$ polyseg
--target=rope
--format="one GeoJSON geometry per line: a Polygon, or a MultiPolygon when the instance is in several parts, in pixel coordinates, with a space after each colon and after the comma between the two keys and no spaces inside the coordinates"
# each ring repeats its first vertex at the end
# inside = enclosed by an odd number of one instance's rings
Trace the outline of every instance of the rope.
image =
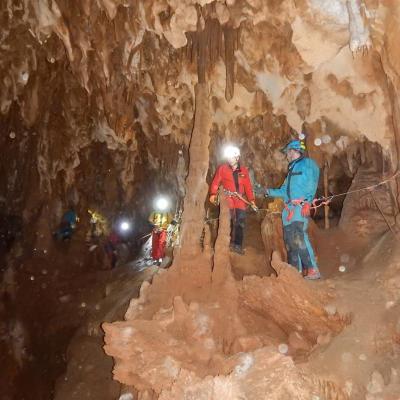
{"type": "MultiPolygon", "coordinates": [[[[268,208],[261,208],[257,210],[260,211],[266,211],[267,214],[282,214],[282,212],[278,211],[271,212],[268,208]]],[[[204,224],[206,224],[210,222],[215,221],[220,219],[219,217],[215,217],[217,218],[207,219],[204,222],[204,224]]]]}
{"type": "Polygon", "coordinates": [[[259,210],[258,207],[257,207],[249,201],[244,198],[241,194],[235,191],[235,192],[230,191],[226,189],[224,189],[224,193],[228,196],[230,196],[235,197],[242,201],[246,204],[250,206],[253,210],[253,211],[257,212],[259,210]]]}
{"type": "Polygon", "coordinates": [[[311,209],[316,209],[322,206],[329,205],[333,198],[344,196],[351,194],[357,193],[365,190],[372,191],[381,186],[393,180],[399,175],[400,175],[400,170],[399,170],[392,176],[376,184],[365,187],[358,189],[356,189],[341,193],[337,194],[334,194],[330,196],[322,196],[318,198],[313,200],[311,209]],[[320,201],[322,202],[318,205],[315,204],[320,201]]]}
{"type": "Polygon", "coordinates": [[[152,233],[148,233],[150,234],[147,234],[143,236],[136,240],[140,240],[139,241],[152,235],[152,233]]]}
{"type": "MultiPolygon", "coordinates": [[[[334,194],[330,196],[322,196],[313,200],[311,208],[315,210],[319,208],[324,206],[329,205],[333,198],[344,196],[351,194],[357,193],[365,190],[372,191],[381,186],[397,178],[400,174],[400,169],[392,176],[376,184],[365,187],[344,192],[338,194],[334,194]],[[321,202],[318,205],[317,202],[321,202]]],[[[247,204],[251,206],[251,203],[249,202],[236,192],[232,192],[224,189],[224,193],[229,196],[235,196],[242,200],[247,204]]],[[[282,212],[272,212],[267,208],[258,208],[257,211],[265,211],[269,214],[282,214],[282,212]]],[[[219,220],[219,217],[211,219],[204,220],[204,224],[217,220],[219,220]]]]}

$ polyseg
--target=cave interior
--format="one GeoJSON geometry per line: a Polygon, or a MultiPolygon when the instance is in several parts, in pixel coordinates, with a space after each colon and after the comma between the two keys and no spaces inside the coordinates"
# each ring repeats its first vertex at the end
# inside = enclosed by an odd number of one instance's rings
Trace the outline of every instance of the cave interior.
{"type": "Polygon", "coordinates": [[[400,400],[400,190],[398,180],[400,160],[400,3],[387,0],[9,0],[0,3],[0,263],[0,398],[6,400],[194,400],[262,400],[400,400]],[[281,223],[282,202],[260,194],[256,195],[257,213],[248,208],[243,256],[229,251],[230,217],[223,195],[218,207],[209,202],[209,187],[227,144],[240,148],[240,164],[248,168],[253,188],[279,188],[287,175],[288,162],[281,150],[290,140],[303,139],[307,156],[316,162],[321,172],[308,231],[323,279],[307,282],[288,264],[281,223]],[[179,228],[179,241],[167,249],[166,263],[158,266],[148,262],[152,227],[148,219],[159,196],[167,198],[179,228]],[[130,223],[118,246],[116,266],[112,269],[105,244],[106,233],[118,229],[123,220],[130,223]],[[70,240],[56,240],[55,233],[67,209],[74,209],[79,220],[70,240]],[[93,216],[100,231],[93,235],[93,216]]]}

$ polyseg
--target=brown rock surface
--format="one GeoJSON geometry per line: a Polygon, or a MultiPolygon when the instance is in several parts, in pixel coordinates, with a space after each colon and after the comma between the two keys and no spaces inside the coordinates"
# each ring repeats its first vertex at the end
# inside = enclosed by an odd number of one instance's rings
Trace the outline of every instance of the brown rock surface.
{"type": "MultiPolygon", "coordinates": [[[[272,382],[262,380],[261,387],[252,383],[266,366],[262,363],[256,367],[259,371],[245,378],[242,389],[232,376],[223,379],[216,376],[232,368],[232,360],[240,357],[241,351],[247,351],[249,360],[257,359],[270,343],[277,345],[275,334],[279,331],[288,337],[293,350],[310,350],[312,344],[317,343],[317,335],[331,333],[336,334],[344,327],[344,321],[338,314],[328,315],[324,309],[320,295],[308,286],[293,268],[282,262],[274,255],[272,264],[278,273],[278,277],[263,278],[249,277],[235,284],[230,278],[222,285],[214,285],[208,292],[198,293],[196,302],[186,303],[179,297],[175,297],[172,307],[163,307],[153,314],[150,319],[143,319],[129,312],[127,321],[103,325],[105,332],[105,352],[115,359],[114,377],[122,383],[134,386],[140,391],[153,389],[163,399],[167,394],[189,399],[191,389],[200,396],[221,396],[216,388],[222,385],[221,390],[226,390],[234,396],[244,395],[247,385],[254,388],[254,394],[248,393],[246,398],[256,398],[268,384],[277,399],[289,390],[289,396],[296,392],[299,399],[310,395],[312,386],[308,389],[294,378],[289,383],[274,379],[275,373],[271,375],[272,382]],[[248,310],[244,320],[239,309],[248,310]],[[299,332],[295,342],[293,334],[299,332]],[[302,390],[296,391],[298,386],[303,386],[302,390]]],[[[146,301],[144,301],[141,315],[145,315],[146,301]]],[[[150,286],[147,291],[156,290],[150,286]]],[[[276,357],[280,358],[275,347],[276,357]]],[[[167,271],[166,275],[175,271],[167,271]]]]}
{"type": "MultiPolygon", "coordinates": [[[[322,394],[320,387],[297,369],[290,358],[282,356],[274,350],[269,348],[264,348],[251,353],[243,353],[237,356],[233,370],[229,375],[225,375],[200,379],[187,371],[182,370],[179,375],[171,390],[161,392],[159,399],[165,400],[174,398],[178,400],[199,399],[215,400],[225,398],[235,400],[244,399],[253,400],[263,398],[267,392],[270,400],[287,400],[291,399],[304,400],[316,397],[322,394]]],[[[336,398],[343,400],[347,398],[339,388],[326,399],[336,398]]]]}
{"type": "MultiPolygon", "coordinates": [[[[358,189],[392,175],[400,167],[400,112],[398,94],[400,90],[400,4],[389,0],[151,0],[10,0],[0,2],[0,148],[0,197],[2,213],[20,218],[18,233],[1,222],[0,275],[0,353],[3,359],[6,397],[46,396],[65,365],[64,351],[76,328],[90,311],[85,296],[93,290],[100,297],[107,294],[99,286],[114,278],[107,275],[101,244],[92,254],[84,241],[90,225],[87,210],[95,206],[111,221],[125,213],[134,219],[137,238],[148,233],[146,222],[154,195],[165,190],[174,202],[185,205],[181,252],[176,248],[174,264],[168,272],[157,272],[151,284],[143,284],[140,298],[132,300],[120,329],[138,323],[138,342],[130,337],[127,353],[138,351],[142,340],[150,355],[136,381],[150,389],[141,393],[141,399],[157,398],[152,387],[151,363],[165,369],[150,349],[147,334],[150,327],[165,356],[178,350],[183,368],[175,377],[216,391],[227,382],[232,382],[238,397],[246,384],[229,370],[227,360],[239,351],[258,352],[270,345],[289,344],[289,352],[320,342],[332,364],[320,363],[336,370],[341,384],[349,394],[352,383],[365,398],[365,380],[361,377],[344,378],[352,368],[368,379],[371,373],[343,342],[336,342],[335,335],[344,325],[341,317],[324,309],[326,295],[316,294],[324,284],[308,285],[281,261],[274,261],[279,276],[266,279],[270,272],[269,257],[274,249],[284,256],[279,215],[267,216],[262,229],[268,261],[257,246],[249,247],[245,263],[237,255],[228,256],[226,244],[229,229],[226,215],[221,220],[219,241],[214,259],[211,245],[200,246],[206,213],[207,181],[220,161],[220,146],[228,141],[240,144],[243,158],[260,184],[271,187],[280,184],[288,166],[278,149],[303,129],[310,156],[329,168],[329,194],[346,192],[350,187],[358,189]],[[70,203],[75,204],[81,221],[73,243],[54,243],[51,235],[70,203]],[[211,331],[196,337],[196,322],[200,312],[209,318],[211,331]],[[192,167],[185,199],[182,189],[188,170],[192,167]],[[163,336],[179,342],[179,349],[164,343],[163,336]],[[213,340],[218,351],[201,350],[213,340]],[[345,353],[346,364],[329,352],[345,353]],[[215,375],[207,378],[208,359],[215,375]]],[[[353,275],[369,265],[362,251],[352,251],[353,240],[346,244],[352,253],[344,273],[339,272],[337,244],[324,245],[317,230],[318,252],[326,246],[330,253],[319,260],[342,294],[358,313],[351,339],[364,330],[381,355],[390,351],[396,361],[393,320],[383,321],[383,334],[376,334],[362,305],[378,316],[398,309],[398,259],[378,246],[387,242],[387,225],[378,208],[392,225],[399,210],[398,182],[394,180],[377,192],[374,200],[366,191],[346,198],[340,225],[345,231],[365,237],[365,247],[373,247],[381,257],[373,258],[383,274],[361,282],[353,275]]],[[[167,370],[157,394],[180,393],[167,370]]],[[[390,397],[398,383],[386,384],[382,396],[390,397]]],[[[109,332],[125,346],[121,333],[108,324],[109,332]]],[[[389,374],[380,364],[377,368],[388,383],[389,374]]],[[[341,212],[341,201],[335,198],[336,218],[341,212]]],[[[99,321],[88,330],[99,336],[99,321]]],[[[127,360],[122,359],[124,375],[131,368],[127,360]]],[[[296,385],[302,381],[289,364],[296,385]]],[[[115,313],[116,306],[109,309],[115,320],[123,318],[115,313]]],[[[372,359],[366,344],[361,353],[372,359]]],[[[174,371],[175,363],[168,359],[169,370],[174,371]]],[[[322,239],[332,241],[331,231],[322,239]]],[[[340,230],[334,240],[340,242],[340,230]]],[[[283,395],[277,386],[276,396],[283,395]]]]}

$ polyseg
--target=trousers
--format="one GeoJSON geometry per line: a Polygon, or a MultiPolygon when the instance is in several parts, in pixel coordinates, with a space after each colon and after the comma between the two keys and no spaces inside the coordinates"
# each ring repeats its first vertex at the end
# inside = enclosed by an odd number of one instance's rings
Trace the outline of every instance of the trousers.
{"type": "Polygon", "coordinates": [[[152,236],[152,250],[151,255],[153,260],[157,260],[165,257],[165,253],[167,234],[166,230],[163,230],[153,229],[152,236]]]}
{"type": "Polygon", "coordinates": [[[288,255],[288,263],[295,267],[300,271],[303,269],[313,269],[317,268],[317,265],[314,252],[309,239],[307,231],[308,227],[308,221],[303,222],[301,221],[295,221],[288,225],[284,226],[284,239],[286,248],[288,255]]]}
{"type": "Polygon", "coordinates": [[[242,248],[246,218],[246,210],[237,208],[230,209],[231,223],[231,244],[242,248]]]}

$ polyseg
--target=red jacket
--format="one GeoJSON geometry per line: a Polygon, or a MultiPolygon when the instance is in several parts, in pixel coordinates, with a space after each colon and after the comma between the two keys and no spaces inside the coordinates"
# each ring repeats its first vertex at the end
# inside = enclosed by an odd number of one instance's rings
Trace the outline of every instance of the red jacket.
{"type": "MultiPolygon", "coordinates": [[[[210,195],[214,195],[217,194],[219,186],[222,185],[225,190],[233,192],[237,192],[250,201],[254,201],[254,196],[250,179],[248,169],[242,166],[239,166],[238,177],[238,190],[236,188],[233,171],[229,164],[225,163],[218,167],[210,187],[210,195]]],[[[244,209],[248,206],[243,201],[234,196],[227,196],[229,208],[235,208],[244,209]]]]}

